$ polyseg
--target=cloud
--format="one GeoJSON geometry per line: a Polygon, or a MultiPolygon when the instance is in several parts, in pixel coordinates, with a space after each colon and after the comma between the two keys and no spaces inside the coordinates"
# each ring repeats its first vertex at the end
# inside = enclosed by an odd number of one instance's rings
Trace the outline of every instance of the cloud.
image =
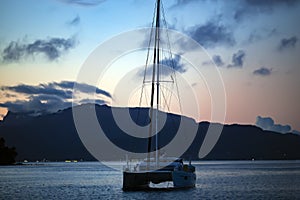
{"type": "Polygon", "coordinates": [[[264,1],[260,0],[246,0],[246,2],[248,5],[255,6],[260,6],[273,7],[278,5],[287,4],[285,5],[290,5],[290,6],[295,4],[299,0],[262,0],[264,1]]]}
{"type": "Polygon", "coordinates": [[[222,59],[220,55],[214,55],[212,58],[215,64],[219,67],[220,67],[224,65],[224,61],[223,63],[222,59]]]}
{"type": "Polygon", "coordinates": [[[273,70],[268,68],[262,67],[261,68],[254,70],[253,73],[255,75],[266,76],[271,75],[272,71],[273,70]]]}
{"type": "Polygon", "coordinates": [[[243,50],[239,50],[238,52],[233,54],[232,59],[232,64],[229,64],[228,67],[241,67],[239,68],[243,67],[246,54],[243,50]]]}
{"type": "Polygon", "coordinates": [[[291,7],[298,3],[300,1],[294,0],[243,0],[245,1],[240,0],[238,6],[239,4],[239,8],[237,8],[235,13],[234,14],[234,18],[236,21],[240,21],[247,18],[245,17],[248,15],[253,15],[263,13],[272,13],[272,12],[275,7],[286,6],[291,7]]]}
{"type": "Polygon", "coordinates": [[[212,20],[214,21],[209,21],[205,24],[203,25],[199,25],[194,27],[189,31],[189,35],[200,44],[206,48],[210,47],[214,47],[218,45],[232,46],[235,44],[235,40],[232,31],[230,31],[227,27],[216,22],[218,20],[212,20]]]}
{"type": "Polygon", "coordinates": [[[60,97],[64,99],[71,99],[72,97],[72,90],[76,83],[76,89],[82,93],[91,94],[95,93],[96,94],[101,94],[107,97],[111,98],[111,94],[109,92],[102,90],[99,88],[88,84],[82,83],[77,83],[73,81],[62,81],[60,82],[53,82],[45,84],[40,84],[36,86],[22,84],[15,86],[4,86],[0,88],[3,91],[12,91],[16,93],[28,95],[38,95],[42,94],[47,95],[55,95],[60,97]]]}
{"type": "Polygon", "coordinates": [[[217,67],[221,67],[225,65],[220,55],[213,55],[212,58],[212,60],[205,61],[201,64],[204,66],[207,65],[212,65],[210,66],[216,65],[217,67]]]}
{"type": "Polygon", "coordinates": [[[292,133],[298,135],[300,135],[300,132],[296,130],[293,130],[292,133]]]}
{"type": "Polygon", "coordinates": [[[7,93],[4,93],[4,96],[7,98],[13,98],[18,97],[16,95],[7,93]]]}
{"type": "Polygon", "coordinates": [[[106,1],[107,0],[59,0],[62,2],[73,5],[83,6],[87,7],[96,6],[106,1]]]}
{"type": "Polygon", "coordinates": [[[164,59],[161,61],[161,64],[167,66],[176,71],[182,73],[186,72],[186,68],[185,70],[184,66],[181,61],[181,56],[179,55],[175,55],[174,58],[164,59]]]}
{"type": "MultiPolygon", "coordinates": [[[[172,59],[170,58],[161,60],[160,63],[160,74],[164,76],[167,76],[171,74],[175,71],[180,72],[178,73],[183,73],[187,70],[184,65],[181,61],[181,56],[179,55],[174,55],[172,59]]],[[[150,66],[148,66],[146,70],[146,76],[148,77],[152,77],[153,65],[150,66]]],[[[144,76],[145,70],[143,67],[138,73],[139,76],[144,76]]]]}
{"type": "Polygon", "coordinates": [[[82,100],[78,103],[83,104],[89,104],[89,103],[93,104],[97,104],[102,105],[106,103],[106,101],[98,99],[84,99],[82,100]]]}
{"type": "Polygon", "coordinates": [[[44,55],[51,61],[56,60],[65,52],[66,52],[70,49],[75,47],[76,43],[75,37],[72,37],[67,39],[61,38],[51,38],[43,40],[37,40],[31,43],[23,44],[19,42],[12,41],[8,46],[3,49],[2,54],[2,61],[5,62],[17,62],[29,56],[35,56],[39,54],[43,54],[44,55]]]}
{"type": "Polygon", "coordinates": [[[107,98],[111,98],[111,94],[97,87],[83,83],[77,83],[73,81],[63,81],[59,82],[53,82],[45,84],[40,84],[36,86],[22,84],[15,86],[4,86],[0,88],[0,92],[9,93],[7,94],[13,93],[17,98],[18,96],[23,100],[17,100],[4,102],[0,103],[0,107],[8,108],[9,111],[21,113],[25,113],[34,115],[38,115],[46,113],[51,113],[69,107],[71,107],[72,103],[76,103],[80,104],[84,103],[91,102],[99,104],[103,104],[107,102],[101,97],[107,98]],[[76,84],[78,94],[73,92],[73,88],[76,84]],[[80,102],[74,102],[73,96],[79,96],[75,99],[80,102]],[[93,98],[86,98],[87,95],[93,98]],[[83,99],[81,98],[81,94],[85,98],[83,99]],[[99,96],[96,95],[103,95],[99,96]]]}
{"type": "Polygon", "coordinates": [[[29,114],[34,115],[38,115],[42,114],[55,112],[61,109],[64,109],[68,107],[71,107],[72,103],[64,101],[63,99],[57,96],[53,95],[45,95],[41,94],[43,95],[33,96],[33,95],[28,98],[28,100],[19,100],[11,102],[0,103],[0,107],[4,107],[8,108],[9,111],[19,113],[29,114]]]}
{"type": "Polygon", "coordinates": [[[47,84],[41,84],[37,86],[26,85],[24,84],[19,84],[21,85],[13,86],[5,86],[1,87],[1,90],[4,91],[12,91],[16,93],[28,95],[41,95],[39,94],[48,95],[55,95],[65,99],[69,99],[72,98],[72,92],[69,90],[63,90],[52,87],[47,84]]]}
{"type": "Polygon", "coordinates": [[[268,117],[264,117],[258,116],[256,119],[256,125],[264,130],[267,130],[282,133],[286,133],[291,132],[291,126],[288,125],[274,124],[274,120],[272,118],[268,117]]]}
{"type": "Polygon", "coordinates": [[[102,90],[97,87],[88,84],[82,83],[74,83],[76,82],[70,81],[62,81],[58,83],[56,82],[50,84],[56,86],[66,89],[73,89],[74,85],[76,84],[76,89],[80,91],[81,92],[90,94],[94,93],[98,94],[102,94],[103,95],[111,98],[111,94],[109,92],[102,90]]]}
{"type": "Polygon", "coordinates": [[[77,26],[80,22],[80,18],[78,14],[76,17],[67,23],[68,25],[73,26],[77,26]]]}
{"type": "Polygon", "coordinates": [[[290,38],[284,38],[280,41],[279,48],[277,48],[281,51],[286,49],[295,48],[296,46],[296,42],[297,44],[298,38],[295,36],[294,36],[290,38]]]}
{"type": "Polygon", "coordinates": [[[200,1],[198,0],[176,0],[176,2],[169,8],[174,8],[181,7],[190,3],[200,1]]]}
{"type": "Polygon", "coordinates": [[[249,36],[248,41],[250,43],[256,42],[270,37],[277,34],[278,32],[276,28],[270,29],[268,29],[264,28],[266,29],[261,29],[253,31],[249,36]]]}
{"type": "Polygon", "coordinates": [[[198,44],[195,42],[191,42],[186,38],[178,38],[177,40],[176,38],[176,43],[179,47],[181,50],[181,52],[179,53],[184,54],[184,52],[192,51],[198,48],[199,48],[199,44],[198,44]]]}

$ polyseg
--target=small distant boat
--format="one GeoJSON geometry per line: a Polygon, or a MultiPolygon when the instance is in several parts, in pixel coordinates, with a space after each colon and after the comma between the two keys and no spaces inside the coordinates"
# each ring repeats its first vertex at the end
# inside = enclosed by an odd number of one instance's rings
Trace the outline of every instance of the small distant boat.
{"type": "MultiPolygon", "coordinates": [[[[152,143],[151,139],[148,139],[148,153],[147,158],[132,168],[128,164],[124,167],[123,174],[123,190],[141,190],[150,188],[150,183],[154,184],[158,184],[166,182],[171,182],[172,188],[190,188],[195,187],[196,177],[195,168],[189,161],[189,164],[184,164],[181,158],[159,156],[158,137],[155,138],[155,157],[151,157],[151,147],[152,143]]],[[[158,113],[160,106],[160,97],[161,85],[160,74],[160,61],[161,57],[160,40],[160,21],[161,1],[157,0],[156,4],[155,21],[155,27],[154,34],[155,32],[153,59],[153,65],[151,83],[150,120],[149,138],[151,138],[151,134],[153,131],[157,134],[158,113]],[[154,102],[156,102],[156,107],[154,110],[154,102]],[[154,93],[156,93],[156,99],[154,94],[154,93]]],[[[172,76],[172,80],[174,80],[172,76]]]]}
{"type": "Polygon", "coordinates": [[[65,160],[65,163],[71,163],[72,162],[77,163],[79,161],[75,160],[65,160]]]}

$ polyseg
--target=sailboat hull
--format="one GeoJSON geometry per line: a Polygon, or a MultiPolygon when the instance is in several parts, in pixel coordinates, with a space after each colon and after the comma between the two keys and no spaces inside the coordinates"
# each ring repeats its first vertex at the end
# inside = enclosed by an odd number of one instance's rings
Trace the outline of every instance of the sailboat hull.
{"type": "Polygon", "coordinates": [[[123,172],[123,190],[140,190],[149,188],[150,181],[151,182],[157,184],[163,182],[172,181],[172,172],[168,171],[150,171],[146,172],[123,172]]]}
{"type": "Polygon", "coordinates": [[[175,188],[188,188],[195,187],[196,178],[196,174],[194,173],[182,171],[173,171],[172,173],[173,183],[175,188]]]}
{"type": "Polygon", "coordinates": [[[188,188],[195,187],[196,176],[195,173],[191,172],[181,171],[159,171],[137,172],[128,172],[124,171],[123,174],[123,189],[124,191],[135,190],[142,190],[149,189],[150,187],[150,182],[157,184],[164,182],[172,181],[173,183],[173,188],[188,188]]]}

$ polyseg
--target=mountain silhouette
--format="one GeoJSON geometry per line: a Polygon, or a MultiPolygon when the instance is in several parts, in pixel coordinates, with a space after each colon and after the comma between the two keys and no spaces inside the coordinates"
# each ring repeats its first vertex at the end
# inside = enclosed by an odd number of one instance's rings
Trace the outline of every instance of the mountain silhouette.
{"type": "MultiPolygon", "coordinates": [[[[16,160],[21,161],[25,159],[31,161],[41,160],[46,159],[52,161],[62,161],[67,159],[86,160],[96,160],[89,152],[82,143],[77,133],[73,119],[72,107],[52,114],[48,114],[37,116],[30,116],[25,114],[9,112],[2,122],[0,122],[0,136],[5,139],[7,146],[14,146],[18,154],[16,160]]],[[[270,131],[265,131],[253,125],[244,125],[234,124],[232,125],[224,125],[221,135],[217,143],[210,153],[203,159],[208,160],[222,160],[281,159],[300,159],[300,136],[291,133],[283,134],[270,131]]],[[[112,111],[117,112],[122,112],[126,108],[117,108],[104,105],[85,104],[74,108],[84,110],[95,109],[102,128],[111,130],[107,136],[112,142],[122,146],[123,149],[127,149],[134,152],[147,152],[147,139],[140,139],[132,138],[128,135],[122,134],[116,125],[111,116],[112,111]]],[[[191,158],[195,160],[199,159],[198,154],[210,123],[208,122],[201,122],[195,125],[199,127],[195,138],[191,145],[182,156],[187,159],[191,158]]],[[[130,108],[129,112],[133,120],[138,116],[144,120],[135,122],[140,125],[145,125],[149,123],[149,108],[130,108]]],[[[167,113],[166,124],[162,132],[166,132],[171,129],[176,130],[182,118],[178,115],[167,113]]],[[[166,145],[173,139],[174,134],[165,134],[165,137],[161,140],[160,145],[166,145]]],[[[192,119],[184,117],[184,120],[190,120],[190,123],[197,123],[192,119]]],[[[115,155],[114,159],[125,159],[120,155],[115,155]]]]}

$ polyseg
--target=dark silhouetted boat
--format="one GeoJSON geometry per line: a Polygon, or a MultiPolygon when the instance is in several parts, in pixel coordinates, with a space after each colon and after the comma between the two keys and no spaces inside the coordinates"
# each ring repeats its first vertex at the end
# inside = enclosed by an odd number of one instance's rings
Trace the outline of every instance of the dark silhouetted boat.
{"type": "MultiPolygon", "coordinates": [[[[185,164],[181,158],[167,157],[159,155],[158,137],[155,137],[155,155],[151,157],[153,151],[151,148],[152,144],[151,137],[152,132],[158,133],[157,126],[158,120],[158,114],[160,106],[160,99],[159,101],[160,89],[162,80],[160,80],[160,61],[161,53],[160,44],[161,40],[160,36],[162,29],[160,29],[161,13],[163,8],[160,0],[156,1],[155,16],[152,29],[154,33],[153,64],[151,71],[151,82],[150,119],[148,149],[147,158],[133,167],[133,169],[128,165],[124,167],[123,174],[123,190],[143,190],[152,188],[162,183],[168,183],[162,186],[164,188],[171,188],[178,189],[195,187],[196,177],[195,168],[189,161],[189,164],[185,164]],[[154,105],[155,99],[156,101],[156,105],[154,105]]],[[[148,55],[149,57],[149,52],[152,48],[148,48],[148,55]]],[[[172,81],[176,80],[172,77],[172,81]]],[[[163,30],[167,32],[167,29],[163,30]]]]}

